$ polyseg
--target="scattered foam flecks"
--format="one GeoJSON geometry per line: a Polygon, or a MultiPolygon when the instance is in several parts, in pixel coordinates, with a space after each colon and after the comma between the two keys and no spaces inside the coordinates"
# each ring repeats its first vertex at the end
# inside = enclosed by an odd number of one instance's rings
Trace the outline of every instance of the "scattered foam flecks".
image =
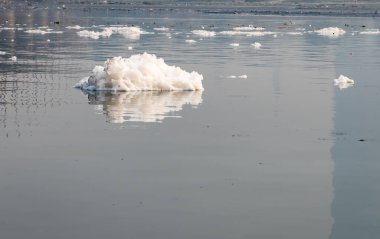
{"type": "Polygon", "coordinates": [[[347,32],[342,29],[337,27],[330,27],[328,28],[323,28],[319,30],[315,30],[314,32],[322,36],[325,36],[333,38],[338,37],[345,34],[347,32]]]}
{"type": "Polygon", "coordinates": [[[354,80],[351,79],[343,75],[340,75],[338,79],[334,79],[334,84],[340,88],[338,89],[344,89],[350,87],[354,85],[354,80]]]}
{"type": "Polygon", "coordinates": [[[204,37],[212,37],[216,35],[217,34],[213,31],[201,30],[195,30],[191,31],[193,34],[198,35],[204,37]]]}
{"type": "Polygon", "coordinates": [[[233,75],[227,76],[227,78],[232,79],[240,78],[241,79],[246,79],[249,77],[245,74],[243,75],[237,76],[233,75]]]}
{"type": "Polygon", "coordinates": [[[158,58],[154,55],[145,53],[134,55],[128,58],[116,57],[107,60],[103,66],[96,66],[93,70],[91,76],[85,78],[75,85],[75,87],[88,91],[167,91],[171,90],[178,91],[203,90],[202,81],[204,76],[194,71],[190,73],[185,71],[178,67],[167,65],[162,58],[158,58]]]}

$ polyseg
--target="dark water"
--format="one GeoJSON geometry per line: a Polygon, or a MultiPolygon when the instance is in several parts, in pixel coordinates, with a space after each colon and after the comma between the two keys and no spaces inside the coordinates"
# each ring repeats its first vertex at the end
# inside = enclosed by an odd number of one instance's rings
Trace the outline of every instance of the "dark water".
{"type": "Polygon", "coordinates": [[[189,9],[164,10],[136,9],[132,11],[77,8],[69,10],[5,10],[1,12],[0,51],[5,52],[0,58],[0,230],[3,238],[279,238],[358,238],[375,239],[380,234],[379,150],[379,96],[380,34],[359,34],[367,29],[380,29],[378,18],[342,17],[225,15],[196,12],[189,9]],[[204,92],[86,94],[73,88],[74,84],[89,74],[93,67],[114,56],[126,57],[144,52],[153,53],[165,59],[166,63],[203,74],[204,92]],[[93,31],[102,31],[102,25],[137,25],[147,33],[133,39],[117,34],[97,40],[79,37],[76,30],[65,27],[79,25],[93,31]],[[276,33],[258,37],[218,35],[214,37],[195,36],[190,31],[197,29],[219,32],[241,26],[254,25],[276,33]],[[318,35],[313,31],[325,27],[341,27],[347,32],[343,36],[332,38],[318,35]],[[353,87],[341,90],[332,83],[341,73],[355,80],[353,87]],[[31,34],[24,31],[45,26],[64,33],[31,34]],[[250,45],[255,42],[261,42],[261,50],[250,45]],[[168,27],[168,31],[153,30],[159,27],[168,27]],[[228,77],[246,75],[248,79],[228,77]],[[185,41],[190,39],[197,41],[191,45],[185,41]],[[239,47],[232,47],[230,43],[239,43],[239,47]],[[9,59],[17,55],[17,62],[9,59]]]}

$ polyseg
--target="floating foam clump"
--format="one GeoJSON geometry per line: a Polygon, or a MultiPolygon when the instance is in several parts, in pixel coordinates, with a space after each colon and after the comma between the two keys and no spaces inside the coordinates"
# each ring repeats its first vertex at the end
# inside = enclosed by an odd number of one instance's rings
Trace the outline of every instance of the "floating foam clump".
{"type": "Polygon", "coordinates": [[[334,79],[334,81],[335,85],[339,87],[340,89],[344,89],[349,87],[352,86],[353,86],[354,82],[355,81],[343,75],[340,75],[338,79],[334,79]]]}
{"type": "Polygon", "coordinates": [[[0,55],[5,55],[6,53],[7,52],[0,51],[0,55]]]}
{"type": "Polygon", "coordinates": [[[254,44],[250,44],[256,49],[260,49],[262,45],[260,44],[262,43],[256,42],[252,43],[254,44]]]}
{"type": "Polygon", "coordinates": [[[198,42],[194,40],[189,39],[191,40],[185,40],[186,43],[190,43],[190,44],[198,42]]]}
{"type": "Polygon", "coordinates": [[[230,46],[237,47],[239,47],[239,43],[231,43],[230,46]]]}
{"type": "Polygon", "coordinates": [[[141,29],[138,27],[105,27],[103,31],[99,32],[84,30],[77,33],[79,36],[84,37],[95,39],[99,39],[101,37],[107,38],[111,36],[112,34],[117,33],[122,35],[127,38],[132,39],[138,39],[142,33],[141,29]]]}
{"type": "Polygon", "coordinates": [[[133,39],[139,39],[141,34],[143,33],[141,29],[138,27],[110,27],[105,29],[111,29],[113,32],[118,33],[122,35],[126,38],[133,39]]]}
{"type": "Polygon", "coordinates": [[[13,56],[9,58],[11,61],[16,62],[17,60],[17,56],[13,56]]]}
{"type": "Polygon", "coordinates": [[[176,66],[170,66],[166,64],[162,58],[158,58],[154,55],[146,53],[131,56],[130,58],[115,57],[106,61],[104,66],[96,66],[93,70],[92,75],[83,79],[74,87],[89,91],[187,91],[202,90],[204,89],[202,84],[203,76],[195,71],[189,73],[176,66]]]}
{"type": "Polygon", "coordinates": [[[313,31],[320,35],[330,37],[338,37],[345,34],[346,33],[343,29],[336,27],[330,27],[328,28],[324,28],[319,30],[313,31]]]}
{"type": "Polygon", "coordinates": [[[159,28],[154,28],[155,31],[169,31],[169,28],[163,27],[157,27],[159,28]]]}
{"type": "Polygon", "coordinates": [[[114,32],[110,29],[107,28],[102,31],[103,32],[98,32],[85,30],[77,32],[77,34],[81,37],[85,37],[93,39],[99,39],[101,37],[110,37],[113,33],[114,32]]]}
{"type": "Polygon", "coordinates": [[[217,34],[213,31],[201,30],[194,30],[190,32],[194,33],[193,34],[205,37],[212,37],[216,35],[217,34]]]}

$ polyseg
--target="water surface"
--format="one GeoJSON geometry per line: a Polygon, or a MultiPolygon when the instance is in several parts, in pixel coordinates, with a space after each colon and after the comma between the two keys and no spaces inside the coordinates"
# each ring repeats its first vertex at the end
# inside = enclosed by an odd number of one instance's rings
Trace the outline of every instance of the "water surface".
{"type": "Polygon", "coordinates": [[[380,34],[370,35],[359,34],[367,29],[380,29],[378,18],[343,17],[224,15],[203,13],[189,10],[161,11],[142,9],[131,11],[94,9],[69,11],[40,9],[27,11],[5,10],[1,12],[0,51],[7,53],[0,56],[0,193],[0,232],[7,238],[222,238],[334,238],[377,238],[380,232],[379,222],[378,151],[379,88],[380,34]],[[93,67],[114,56],[126,57],[144,52],[153,53],[165,59],[166,63],[203,74],[204,92],[122,93],[105,93],[87,94],[73,88],[74,84],[89,74],[93,67]],[[100,31],[103,26],[118,25],[140,26],[146,33],[134,40],[117,34],[97,40],[79,37],[76,30],[65,27],[79,25],[89,30],[100,31]],[[217,35],[213,37],[195,36],[190,31],[197,29],[219,32],[243,25],[254,25],[276,33],[259,37],[217,35]],[[317,35],[313,31],[324,27],[342,27],[347,33],[337,39],[317,35]],[[332,84],[341,73],[355,80],[354,86],[341,90],[332,84]],[[26,33],[27,29],[37,29],[45,26],[64,33],[39,35],[26,33]],[[258,50],[250,45],[259,41],[263,46],[258,50]],[[156,27],[168,27],[169,31],[156,31],[156,27]],[[197,41],[191,45],[185,41],[191,39],[197,41]],[[246,79],[228,77],[246,75],[246,79]],[[239,43],[239,47],[232,47],[230,43],[239,43]],[[13,56],[17,56],[17,62],[9,60],[13,56]]]}

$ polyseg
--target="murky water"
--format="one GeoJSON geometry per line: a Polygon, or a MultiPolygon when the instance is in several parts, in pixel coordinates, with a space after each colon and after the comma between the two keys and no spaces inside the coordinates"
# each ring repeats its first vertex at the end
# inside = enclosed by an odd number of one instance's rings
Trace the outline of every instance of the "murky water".
{"type": "Polygon", "coordinates": [[[3,10],[0,15],[0,51],[5,52],[0,58],[0,229],[3,238],[163,238],[261,238],[318,239],[377,238],[380,233],[379,141],[380,59],[380,34],[359,34],[367,29],[380,29],[379,19],[354,17],[270,16],[207,14],[186,9],[162,10],[137,9],[132,11],[84,10],[80,8],[69,11],[43,10],[25,11],[3,10]],[[126,57],[144,52],[154,54],[165,59],[165,63],[203,74],[204,92],[84,93],[72,87],[95,67],[114,55],[126,57]],[[134,39],[118,34],[96,40],[77,36],[79,30],[65,27],[79,25],[90,31],[101,31],[103,26],[118,25],[139,26],[145,33],[134,39]],[[217,34],[243,25],[261,27],[273,33],[264,36],[226,35],[217,34]],[[312,31],[326,27],[341,27],[347,34],[333,38],[319,35],[312,31]],[[332,83],[341,73],[356,81],[352,87],[341,90],[332,83]],[[33,34],[24,31],[45,26],[59,33],[33,34]],[[202,29],[218,33],[213,37],[201,37],[190,32],[202,29]],[[261,43],[261,49],[251,46],[255,42],[261,43]],[[153,29],[164,27],[167,31],[153,29]]]}

